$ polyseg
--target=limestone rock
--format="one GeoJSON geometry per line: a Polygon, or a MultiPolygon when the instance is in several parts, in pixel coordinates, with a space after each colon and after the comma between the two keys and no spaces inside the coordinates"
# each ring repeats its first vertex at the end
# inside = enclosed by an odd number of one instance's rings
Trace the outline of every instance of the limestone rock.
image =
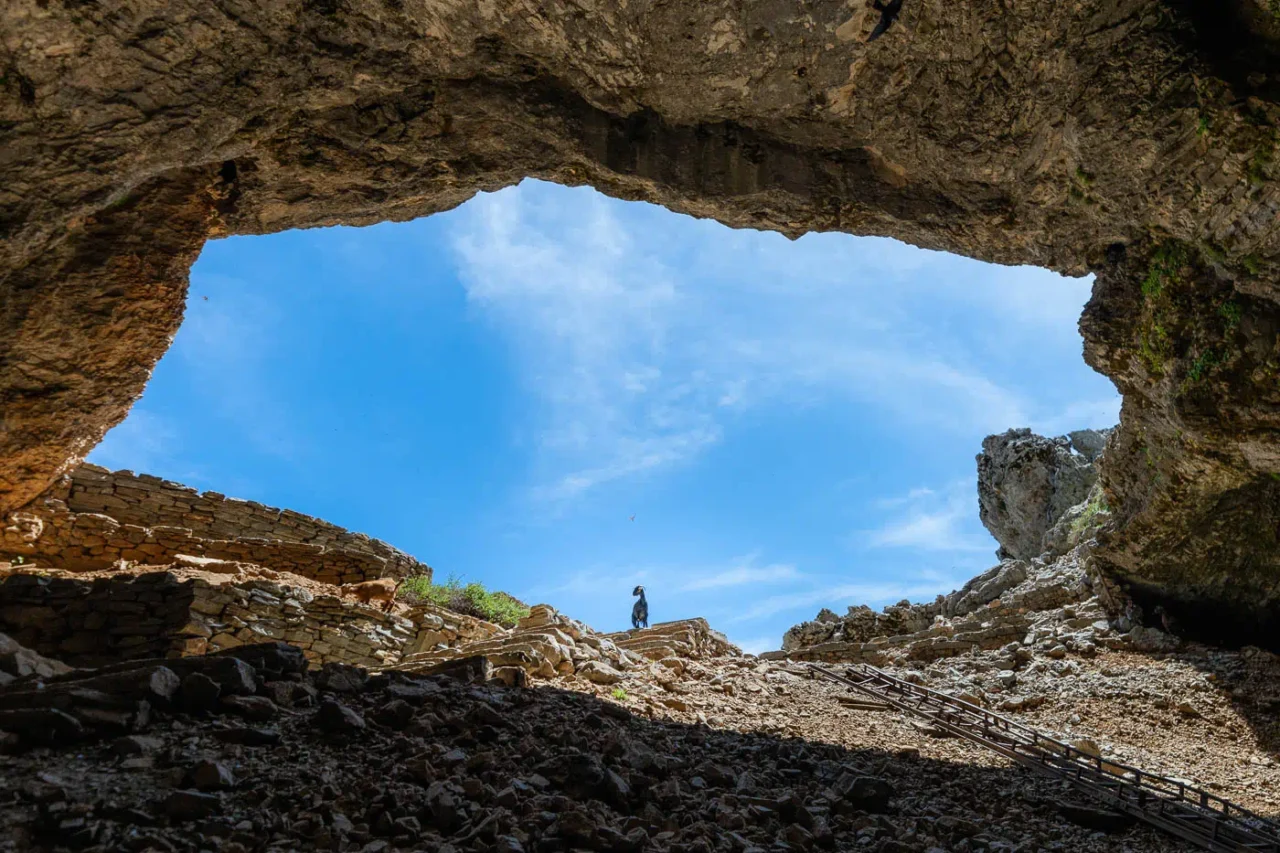
{"type": "Polygon", "coordinates": [[[606,664],[596,661],[591,661],[578,668],[577,673],[595,684],[610,685],[618,683],[623,680],[623,675],[606,664]]]}
{"type": "Polygon", "coordinates": [[[1032,434],[1029,429],[1017,429],[985,438],[982,452],[978,457],[978,495],[981,521],[1001,545],[997,557],[1029,560],[1043,553],[1044,537],[1066,510],[1084,502],[1098,475],[1096,467],[1090,459],[1072,451],[1071,442],[1065,438],[1049,439],[1032,434]]]}

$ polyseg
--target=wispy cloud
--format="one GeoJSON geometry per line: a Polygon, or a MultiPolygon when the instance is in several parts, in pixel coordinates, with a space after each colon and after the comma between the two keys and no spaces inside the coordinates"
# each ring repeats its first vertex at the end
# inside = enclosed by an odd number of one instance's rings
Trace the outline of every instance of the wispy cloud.
{"type": "Polygon", "coordinates": [[[744,653],[758,655],[764,652],[778,650],[781,646],[779,637],[770,635],[756,636],[738,640],[735,643],[744,653]]]}
{"type": "Polygon", "coordinates": [[[881,239],[812,234],[792,243],[775,234],[732,230],[712,222],[674,216],[653,206],[617,203],[589,190],[529,182],[475,199],[453,219],[451,238],[461,280],[478,315],[500,327],[512,343],[522,376],[537,403],[539,481],[532,495],[544,503],[571,500],[607,483],[679,466],[721,441],[739,413],[755,407],[841,399],[869,405],[888,417],[942,431],[994,431],[1033,421],[1043,406],[984,367],[986,338],[969,316],[932,328],[921,316],[968,312],[1000,333],[997,355],[1054,341],[1079,351],[1075,323],[1089,285],[1029,268],[991,267],[881,239]]]}
{"type": "Polygon", "coordinates": [[[767,618],[780,613],[794,611],[812,611],[824,607],[838,610],[850,605],[865,604],[872,606],[907,599],[931,598],[949,589],[946,581],[913,578],[905,581],[865,583],[849,583],[826,586],[761,598],[730,619],[728,623],[738,623],[767,618]]]}
{"type": "Polygon", "coordinates": [[[860,533],[854,540],[873,548],[905,548],[928,551],[971,552],[994,550],[991,538],[980,528],[975,509],[976,497],[973,480],[953,482],[939,493],[929,489],[914,489],[906,496],[881,500],[878,505],[889,508],[904,507],[903,511],[883,523],[880,527],[860,533]]]}
{"type": "Polygon", "coordinates": [[[926,487],[919,487],[910,490],[906,495],[880,499],[875,502],[876,506],[882,508],[891,508],[918,501],[919,500],[930,497],[936,494],[933,489],[926,487]]]}
{"type": "Polygon", "coordinates": [[[764,566],[754,566],[758,552],[740,558],[740,564],[724,570],[696,576],[681,587],[682,591],[691,591],[726,588],[747,585],[764,585],[796,580],[802,577],[794,564],[776,563],[764,566]]]}

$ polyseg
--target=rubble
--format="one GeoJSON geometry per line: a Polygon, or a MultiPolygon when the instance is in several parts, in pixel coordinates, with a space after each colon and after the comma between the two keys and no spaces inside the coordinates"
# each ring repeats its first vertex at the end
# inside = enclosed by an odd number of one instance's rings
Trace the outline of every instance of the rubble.
{"type": "MultiPolygon", "coordinates": [[[[630,672],[625,696],[572,675],[535,689],[505,686],[473,657],[453,660],[453,670],[423,675],[394,670],[372,673],[334,663],[317,669],[284,644],[264,644],[181,660],[187,674],[176,694],[158,704],[143,733],[121,738],[99,724],[86,725],[78,739],[22,740],[0,779],[0,822],[12,829],[0,841],[0,851],[73,847],[83,850],[189,850],[490,851],[495,850],[710,851],[864,849],[882,851],[979,850],[1112,851],[1114,841],[1077,825],[1081,811],[1064,817],[1052,806],[1053,786],[955,739],[924,739],[898,716],[844,707],[829,684],[797,676],[789,667],[741,655],[678,657],[680,669],[644,657],[630,672]],[[313,690],[319,701],[279,716],[267,727],[245,727],[233,711],[219,706],[210,717],[188,715],[182,693],[198,674],[246,698],[270,699],[274,680],[284,678],[313,690]],[[681,691],[673,709],[654,700],[681,691]]],[[[1174,851],[1187,849],[1139,826],[1123,836],[1130,851],[1174,851]]],[[[153,671],[149,663],[110,668],[117,674],[153,671]]],[[[569,624],[542,610],[537,628],[569,624]]],[[[71,683],[98,680],[104,674],[79,671],[71,683]]]]}

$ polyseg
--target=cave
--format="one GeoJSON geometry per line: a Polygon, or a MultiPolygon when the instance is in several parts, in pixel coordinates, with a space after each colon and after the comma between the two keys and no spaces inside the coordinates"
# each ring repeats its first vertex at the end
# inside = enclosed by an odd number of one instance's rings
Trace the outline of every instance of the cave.
{"type": "Polygon", "coordinates": [[[1117,515],[1115,532],[1095,556],[1117,578],[1138,580],[1175,598],[1218,602],[1247,622],[1272,620],[1277,556],[1266,527],[1276,500],[1267,485],[1280,471],[1276,446],[1275,169],[1275,106],[1263,61],[1247,69],[1223,60],[1224,32],[1252,32],[1248,56],[1267,55],[1272,23],[1246,2],[1230,17],[1206,17],[1207,4],[999,4],[911,5],[900,22],[902,37],[865,44],[869,10],[823,2],[789,17],[772,6],[622,9],[594,14],[554,5],[533,19],[501,6],[481,13],[369,1],[264,10],[145,13],[23,0],[3,13],[10,33],[0,112],[6,153],[0,207],[4,304],[0,511],[20,510],[86,454],[129,410],[180,323],[188,269],[209,237],[416,218],[531,176],[787,235],[830,230],[885,236],[985,260],[1098,276],[1082,325],[1088,362],[1113,380],[1126,399],[1104,480],[1117,515]]]}
{"type": "MultiPolygon", "coordinates": [[[[846,727],[836,745],[822,709],[879,714],[885,703],[852,701],[781,658],[751,660],[700,619],[600,635],[540,604],[506,627],[417,605],[410,620],[368,605],[412,559],[388,545],[306,516],[81,464],[136,402],[181,325],[192,265],[210,238],[419,219],[530,177],[793,238],[816,231],[880,236],[976,259],[1096,278],[1080,324],[1086,360],[1124,395],[1119,428],[1108,438],[1097,481],[1109,518],[1075,566],[1083,578],[1054,611],[1113,642],[1125,595],[1176,635],[1242,650],[1188,655],[1175,637],[1157,636],[1159,672],[1179,695],[1146,696],[1098,728],[1142,761],[1194,763],[1204,787],[1164,778],[1178,792],[1280,837],[1280,828],[1206,791],[1255,778],[1245,804],[1274,814],[1276,655],[1280,605],[1280,227],[1278,24],[1274,0],[907,1],[885,35],[869,41],[881,13],[863,0],[461,4],[416,0],[113,4],[12,0],[0,10],[0,514],[17,551],[37,551],[44,529],[70,537],[89,579],[19,574],[20,602],[4,611],[27,643],[106,667],[75,670],[5,636],[0,669],[0,751],[55,747],[20,758],[28,783],[0,806],[41,849],[191,849],[207,829],[225,851],[262,849],[267,840],[373,851],[455,840],[466,849],[718,851],[733,831],[793,849],[877,841],[880,850],[969,849],[1024,818],[1026,849],[1106,849],[1114,842],[1028,814],[1067,805],[1057,784],[1034,784],[969,752],[940,759],[945,726],[885,718],[846,727]],[[127,786],[184,785],[154,803],[137,787],[124,805],[97,792],[106,765],[134,772],[127,786]],[[750,732],[717,729],[725,696],[751,709],[750,732]],[[292,592],[314,583],[351,585],[362,602],[292,592]],[[165,570],[104,577],[117,562],[169,561],[165,570]],[[790,697],[801,714],[787,718],[746,696],[790,697]],[[155,508],[185,505],[183,526],[153,523],[155,508]],[[574,677],[575,690],[528,689],[529,682],[574,677]],[[1175,729],[1198,747],[1160,752],[1175,729]],[[86,747],[89,765],[61,745],[113,738],[86,747]],[[302,580],[282,586],[274,561],[302,580]],[[625,682],[615,666],[652,676],[625,682]],[[157,714],[159,740],[140,736],[157,714]]],[[[1085,736],[1094,721],[1015,688],[1086,669],[1109,648],[1043,631],[1030,615],[977,588],[1011,588],[1023,566],[1005,561],[961,591],[976,604],[948,626],[947,603],[818,617],[819,633],[860,629],[858,655],[885,656],[884,623],[906,625],[932,673],[980,652],[994,709],[1085,736]]],[[[1117,787],[1145,774],[1086,737],[1058,751],[1117,787]]]]}

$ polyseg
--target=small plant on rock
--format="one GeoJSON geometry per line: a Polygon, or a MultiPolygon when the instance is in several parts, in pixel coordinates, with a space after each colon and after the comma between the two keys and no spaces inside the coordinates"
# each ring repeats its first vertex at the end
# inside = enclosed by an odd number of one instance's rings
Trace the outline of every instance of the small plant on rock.
{"type": "Polygon", "coordinates": [[[1110,509],[1100,489],[1095,488],[1088,501],[1082,513],[1071,523],[1071,533],[1077,537],[1089,529],[1097,526],[1099,522],[1106,519],[1099,519],[1098,515],[1110,515],[1110,509]]]}
{"type": "Polygon", "coordinates": [[[490,592],[479,582],[464,584],[459,576],[451,574],[443,584],[433,583],[428,575],[419,575],[406,579],[400,589],[400,597],[410,603],[417,601],[425,602],[506,627],[512,627],[521,619],[529,615],[530,609],[522,602],[503,592],[490,592]]]}
{"type": "Polygon", "coordinates": [[[612,698],[618,701],[627,701],[628,696],[624,688],[619,687],[612,690],[612,698]]]}

